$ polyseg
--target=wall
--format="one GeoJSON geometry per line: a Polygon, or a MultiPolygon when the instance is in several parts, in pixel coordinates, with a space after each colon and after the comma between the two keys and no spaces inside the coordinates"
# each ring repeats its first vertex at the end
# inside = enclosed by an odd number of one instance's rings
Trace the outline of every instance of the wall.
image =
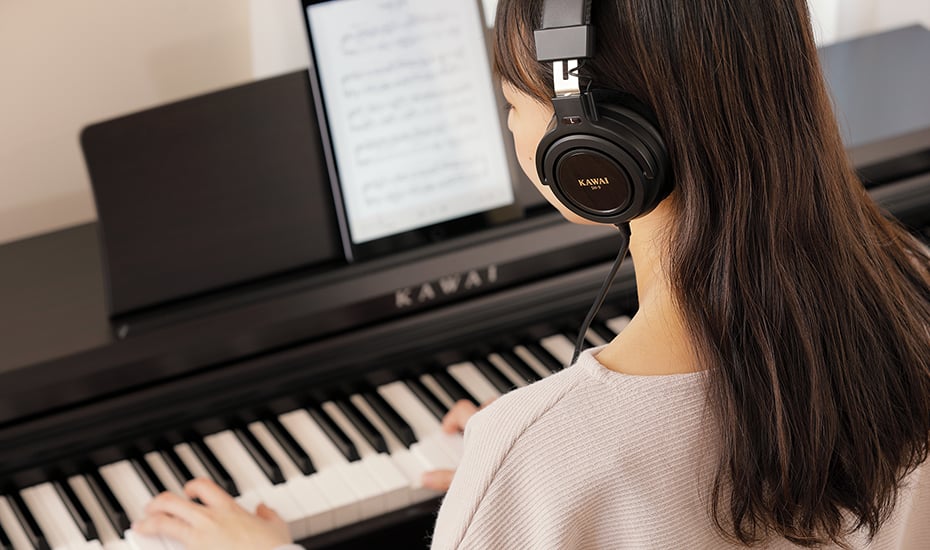
{"type": "Polygon", "coordinates": [[[83,0],[76,2],[37,2],[33,0],[0,0],[0,243],[95,219],[96,215],[78,140],[80,129],[89,123],[252,79],[249,1],[245,0],[163,0],[144,2],[140,0],[83,0]]]}
{"type": "Polygon", "coordinates": [[[896,0],[892,1],[866,0],[809,0],[814,20],[814,28],[820,44],[827,44],[867,34],[917,23],[930,28],[930,0],[896,0]]]}
{"type": "MultiPolygon", "coordinates": [[[[77,135],[86,124],[230,85],[306,67],[307,54],[299,4],[294,0],[157,0],[82,0],[75,2],[37,2],[33,0],[0,0],[0,243],[95,219],[95,211],[77,135]]],[[[918,22],[930,28],[930,3],[926,0],[811,0],[816,19],[815,26],[822,43],[918,22]]],[[[482,0],[490,10],[496,0],[482,0]]]]}

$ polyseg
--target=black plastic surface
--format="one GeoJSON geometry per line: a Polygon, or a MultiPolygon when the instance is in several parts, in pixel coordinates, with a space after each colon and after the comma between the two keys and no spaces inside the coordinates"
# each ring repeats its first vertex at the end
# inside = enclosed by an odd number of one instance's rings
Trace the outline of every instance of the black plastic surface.
{"type": "Polygon", "coordinates": [[[83,130],[81,141],[93,187],[101,232],[110,315],[117,315],[273,274],[342,259],[327,173],[323,159],[318,126],[313,113],[307,73],[302,71],[231,88],[92,125],[83,130]]]}

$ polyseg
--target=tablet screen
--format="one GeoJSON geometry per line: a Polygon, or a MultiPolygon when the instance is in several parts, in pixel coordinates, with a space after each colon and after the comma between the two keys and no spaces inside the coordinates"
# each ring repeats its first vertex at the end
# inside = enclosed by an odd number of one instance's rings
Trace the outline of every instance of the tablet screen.
{"type": "Polygon", "coordinates": [[[331,143],[336,189],[343,207],[343,221],[351,245],[356,246],[501,208],[514,204],[512,173],[507,160],[499,105],[492,81],[481,6],[479,1],[447,0],[304,0],[311,52],[331,143]]]}

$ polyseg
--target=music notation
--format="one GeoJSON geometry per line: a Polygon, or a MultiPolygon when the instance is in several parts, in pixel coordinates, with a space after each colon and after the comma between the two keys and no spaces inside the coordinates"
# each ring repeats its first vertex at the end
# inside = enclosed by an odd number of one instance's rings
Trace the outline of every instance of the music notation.
{"type": "Polygon", "coordinates": [[[342,190],[353,240],[357,243],[510,204],[513,196],[478,4],[467,2],[437,2],[433,0],[349,0],[310,7],[308,15],[342,190]]]}

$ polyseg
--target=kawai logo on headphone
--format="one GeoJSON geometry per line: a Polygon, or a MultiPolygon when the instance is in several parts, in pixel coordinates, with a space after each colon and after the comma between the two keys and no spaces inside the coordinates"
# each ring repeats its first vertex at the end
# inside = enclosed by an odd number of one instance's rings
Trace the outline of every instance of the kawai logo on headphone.
{"type": "Polygon", "coordinates": [[[610,184],[609,179],[605,177],[603,178],[598,178],[578,179],[577,181],[579,186],[583,187],[587,187],[598,188],[602,186],[610,184]]]}

